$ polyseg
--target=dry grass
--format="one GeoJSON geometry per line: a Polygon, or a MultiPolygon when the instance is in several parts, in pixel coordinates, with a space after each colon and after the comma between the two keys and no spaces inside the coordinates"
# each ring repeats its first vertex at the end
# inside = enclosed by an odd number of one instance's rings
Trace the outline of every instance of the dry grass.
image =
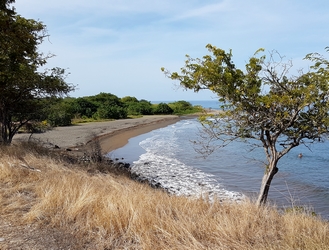
{"type": "MultiPolygon", "coordinates": [[[[72,240],[71,249],[181,249],[329,249],[329,225],[319,218],[305,214],[292,212],[281,214],[273,208],[268,207],[258,208],[252,203],[247,201],[241,204],[230,204],[210,203],[201,199],[197,200],[171,196],[159,190],[155,190],[144,184],[135,182],[126,177],[120,177],[109,174],[88,174],[87,172],[50,157],[43,152],[32,151],[16,147],[12,149],[2,148],[0,154],[0,217],[26,225],[37,225],[41,232],[52,228],[60,231],[72,240]]],[[[0,248],[10,249],[9,243],[0,242],[0,248]]]]}

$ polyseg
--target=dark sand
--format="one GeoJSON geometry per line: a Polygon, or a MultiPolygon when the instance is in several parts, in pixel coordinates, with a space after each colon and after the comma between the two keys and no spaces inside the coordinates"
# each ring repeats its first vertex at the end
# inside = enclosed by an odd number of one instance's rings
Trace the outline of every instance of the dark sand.
{"type": "MultiPolygon", "coordinates": [[[[140,118],[118,120],[102,122],[93,122],[64,127],[58,127],[44,133],[37,134],[33,134],[32,138],[43,142],[52,147],[58,146],[61,149],[70,149],[73,151],[82,151],[87,150],[95,139],[97,138],[99,142],[103,153],[108,153],[127,144],[130,138],[143,134],[159,128],[165,127],[178,121],[183,119],[187,119],[190,117],[181,117],[174,115],[154,115],[150,116],[144,116],[140,118]]],[[[21,140],[28,140],[30,134],[17,134],[14,138],[14,142],[21,140]]]]}

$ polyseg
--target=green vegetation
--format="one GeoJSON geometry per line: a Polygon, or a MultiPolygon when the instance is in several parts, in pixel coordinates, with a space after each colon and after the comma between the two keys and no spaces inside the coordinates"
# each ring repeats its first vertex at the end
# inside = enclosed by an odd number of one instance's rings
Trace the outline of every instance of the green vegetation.
{"type": "Polygon", "coordinates": [[[50,103],[47,106],[47,101],[45,101],[45,107],[47,107],[47,112],[45,116],[42,118],[51,126],[62,126],[71,125],[72,114],[74,111],[74,106],[72,106],[72,103],[70,98],[65,98],[67,99],[58,99],[54,100],[50,103]]]}
{"type": "MultiPolygon", "coordinates": [[[[215,93],[223,104],[223,111],[210,120],[203,117],[201,121],[210,140],[221,141],[223,147],[233,140],[241,139],[263,147],[266,155],[265,171],[257,203],[260,205],[266,202],[271,182],[278,169],[277,165],[279,160],[293,148],[303,144],[318,142],[328,135],[329,129],[329,61],[317,53],[307,55],[305,59],[315,64],[306,72],[299,70],[296,76],[292,75],[289,71],[292,67],[291,61],[285,62],[278,52],[271,52],[268,59],[263,55],[259,55],[263,50],[257,51],[247,64],[244,71],[236,67],[232,60],[232,51],[228,52],[211,45],[206,45],[211,55],[205,55],[202,59],[188,57],[180,73],[172,73],[162,68],[165,74],[172,80],[178,80],[183,88],[191,89],[197,92],[202,89],[208,89],[215,93]]],[[[207,145],[203,135],[200,151],[206,154],[211,153],[215,150],[207,145]]]]}
{"type": "Polygon", "coordinates": [[[138,98],[127,96],[122,98],[121,97],[121,101],[125,104],[123,105],[127,108],[127,112],[129,116],[152,115],[153,113],[153,109],[152,105],[149,101],[141,99],[140,101],[136,99],[138,98]]]}
{"type": "Polygon", "coordinates": [[[195,113],[201,112],[203,109],[202,107],[198,106],[192,106],[191,103],[190,103],[186,101],[181,101],[183,100],[171,103],[168,104],[171,109],[172,109],[174,114],[179,114],[181,115],[195,113]]]}
{"type": "Polygon", "coordinates": [[[164,103],[160,103],[155,107],[154,112],[156,114],[172,114],[173,112],[173,110],[168,104],[164,103]]]}
{"type": "Polygon", "coordinates": [[[65,82],[66,74],[65,70],[60,68],[47,69],[42,71],[48,60],[54,55],[45,55],[39,51],[39,47],[43,40],[48,37],[46,26],[41,22],[30,19],[26,19],[17,14],[14,8],[9,6],[16,1],[10,0],[3,0],[0,6],[0,144],[10,144],[15,134],[20,131],[40,131],[44,128],[56,126],[68,126],[75,122],[97,121],[115,119],[123,119],[129,117],[158,114],[187,114],[195,111],[188,102],[181,101],[170,104],[171,108],[152,104],[146,100],[138,100],[134,97],[126,97],[120,98],[110,93],[102,93],[92,96],[73,98],[67,97],[68,93],[74,90],[74,86],[65,82]]]}
{"type": "Polygon", "coordinates": [[[128,96],[121,98],[109,93],[100,93],[99,95],[75,98],[69,97],[56,99],[56,101],[52,100],[52,103],[47,110],[47,116],[43,118],[52,126],[66,126],[71,125],[72,121],[76,123],[82,122],[99,121],[114,119],[122,119],[130,117],[136,117],[146,115],[170,115],[168,114],[183,115],[197,113],[203,110],[201,106],[192,106],[188,101],[180,101],[169,103],[165,103],[153,104],[149,101],[143,99],[139,101],[137,98],[128,96]]]}
{"type": "MultiPolygon", "coordinates": [[[[19,129],[29,132],[41,131],[53,126],[71,125],[72,121],[82,121],[120,119],[135,116],[158,114],[189,114],[202,111],[202,107],[195,107],[185,101],[155,104],[129,96],[121,98],[109,93],[103,93],[93,96],[74,98],[66,96],[75,87],[65,82],[66,71],[59,68],[42,71],[51,55],[42,55],[38,47],[47,36],[45,25],[38,21],[21,17],[9,6],[15,0],[1,0],[0,5],[0,134],[0,191],[0,248],[9,249],[228,249],[327,249],[329,244],[328,222],[323,221],[315,214],[306,213],[303,208],[296,207],[281,213],[268,206],[260,207],[247,201],[236,204],[214,200],[172,196],[161,190],[155,190],[144,184],[133,181],[113,166],[98,160],[101,154],[100,145],[92,146],[91,160],[78,165],[79,158],[68,151],[57,153],[39,146],[28,144],[8,146],[19,129]]],[[[219,118],[228,118],[229,124],[220,128],[204,119],[204,126],[210,126],[209,131],[227,131],[241,137],[257,137],[263,143],[269,162],[265,177],[266,192],[276,171],[277,161],[292,148],[302,143],[304,138],[314,140],[327,131],[328,119],[328,62],[316,54],[308,55],[308,59],[315,61],[313,71],[291,79],[279,74],[263,58],[251,58],[245,74],[231,63],[231,54],[208,45],[214,56],[204,56],[204,61],[188,59],[187,66],[182,75],[167,73],[170,78],[180,80],[184,87],[196,90],[207,88],[218,94],[227,105],[219,118]],[[277,152],[275,147],[279,135],[285,135],[282,152],[277,152]],[[268,94],[260,94],[260,86],[264,83],[271,86],[268,94]],[[260,77],[263,67],[267,77],[260,77]]],[[[261,193],[261,202],[265,203],[264,193],[261,193]]]]}
{"type": "MultiPolygon", "coordinates": [[[[14,9],[10,7],[12,0],[8,1],[1,1],[0,10],[0,144],[11,144],[14,135],[24,126],[32,124],[31,121],[40,121],[47,112],[47,106],[44,104],[51,104],[56,98],[67,94],[75,88],[71,85],[65,82],[66,73],[64,69],[57,68],[42,70],[48,59],[53,55],[45,55],[39,51],[39,46],[47,36],[46,27],[42,22],[24,18],[16,13],[14,9]]],[[[67,119],[64,112],[55,117],[50,118],[54,121],[67,119]]]]}

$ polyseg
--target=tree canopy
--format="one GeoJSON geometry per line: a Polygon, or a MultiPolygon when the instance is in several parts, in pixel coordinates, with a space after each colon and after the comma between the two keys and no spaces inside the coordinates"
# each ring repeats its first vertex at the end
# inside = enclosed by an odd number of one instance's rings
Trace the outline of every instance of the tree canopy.
{"type": "MultiPolygon", "coordinates": [[[[249,60],[244,70],[238,69],[232,61],[232,51],[227,52],[209,44],[207,48],[211,54],[203,57],[194,59],[188,56],[184,66],[179,73],[175,72],[172,73],[162,67],[162,71],[172,80],[178,80],[182,87],[197,92],[202,89],[208,89],[217,94],[219,99],[223,104],[223,110],[211,120],[204,117],[201,120],[211,140],[221,141],[223,147],[233,140],[241,138],[250,138],[258,140],[264,149],[266,160],[266,167],[257,203],[262,205],[266,202],[271,182],[278,169],[277,162],[294,147],[304,144],[320,141],[328,134],[329,116],[329,61],[319,54],[315,53],[306,55],[305,59],[314,63],[306,73],[300,70],[293,76],[289,71],[292,67],[291,61],[285,62],[281,56],[275,51],[271,52],[267,58],[263,49],[258,50],[249,60]]],[[[211,151],[207,145],[204,149],[206,153],[211,151]]]]}
{"type": "Polygon", "coordinates": [[[160,102],[162,103],[160,103],[155,107],[154,112],[156,114],[171,114],[173,113],[173,109],[166,103],[160,102]]]}
{"type": "Polygon", "coordinates": [[[0,103],[0,115],[1,143],[7,144],[11,143],[13,136],[17,133],[18,129],[28,122],[39,118],[43,109],[42,100],[46,98],[65,95],[74,89],[74,86],[66,83],[65,80],[66,74],[64,69],[59,68],[47,69],[41,72],[41,67],[45,66],[48,59],[53,55],[45,55],[39,51],[39,46],[48,35],[45,25],[41,22],[22,17],[15,12],[14,8],[10,8],[10,4],[14,2],[13,0],[0,1],[0,103]]]}

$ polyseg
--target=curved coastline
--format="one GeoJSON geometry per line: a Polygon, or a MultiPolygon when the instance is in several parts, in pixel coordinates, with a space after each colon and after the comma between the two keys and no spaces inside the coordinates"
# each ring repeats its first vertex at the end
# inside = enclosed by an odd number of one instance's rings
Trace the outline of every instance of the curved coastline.
{"type": "Polygon", "coordinates": [[[177,122],[184,118],[176,116],[177,117],[165,117],[161,119],[150,122],[146,122],[142,124],[134,125],[130,126],[126,128],[119,129],[107,134],[98,136],[93,139],[98,139],[103,153],[109,153],[114,150],[120,148],[124,146],[128,143],[129,139],[145,133],[151,132],[153,130],[168,126],[177,122]]]}
{"type": "MultiPolygon", "coordinates": [[[[93,142],[98,141],[103,154],[107,154],[114,150],[122,147],[127,144],[129,139],[148,132],[174,124],[178,121],[192,119],[199,116],[195,114],[193,115],[182,116],[170,115],[146,116],[140,118],[119,120],[103,122],[97,122],[81,124],[67,127],[59,127],[41,134],[34,134],[33,138],[38,140],[47,146],[55,149],[69,151],[68,153],[77,157],[83,157],[86,152],[91,152],[94,146],[93,142]]],[[[219,195],[222,200],[240,201],[244,197],[241,194],[229,192],[221,188],[214,186],[210,183],[203,183],[202,188],[203,192],[200,192],[200,185],[192,186],[193,182],[186,182],[187,188],[181,195],[197,195],[205,192],[219,195]]],[[[181,188],[175,188],[172,190],[161,183],[155,178],[149,178],[146,173],[143,174],[138,171],[136,173],[132,170],[132,178],[143,182],[147,181],[150,185],[156,188],[161,188],[172,194],[180,195],[176,191],[181,188]]],[[[183,177],[190,176],[190,170],[183,168],[177,168],[183,177]]],[[[28,140],[29,134],[19,134],[15,137],[15,141],[20,140],[28,140]]],[[[146,166],[146,172],[153,171],[146,166]]],[[[202,182],[203,175],[201,174],[200,181],[202,182]]],[[[176,185],[174,182],[172,186],[176,185]]]]}
{"type": "MultiPolygon", "coordinates": [[[[108,153],[127,144],[130,138],[173,124],[180,120],[198,117],[195,115],[184,116],[170,115],[152,115],[148,116],[144,116],[139,118],[99,122],[84,123],[71,126],[61,127],[57,127],[44,133],[34,134],[31,137],[50,146],[62,149],[70,149],[76,152],[87,150],[92,141],[99,140],[103,154],[108,153]]],[[[31,134],[16,134],[13,141],[27,141],[31,134]]]]}
{"type": "MultiPolygon", "coordinates": [[[[181,116],[170,115],[152,116],[145,116],[140,118],[119,120],[100,122],[96,122],[80,124],[68,127],[59,127],[47,132],[39,134],[33,134],[32,138],[39,140],[49,146],[54,148],[54,145],[59,146],[60,150],[72,149],[72,151],[67,153],[79,156],[90,149],[91,142],[96,138],[99,140],[102,151],[105,154],[124,146],[130,138],[173,124],[181,120],[185,120],[198,117],[198,113],[193,115],[181,116]]],[[[14,137],[14,141],[23,140],[27,141],[30,135],[31,134],[18,134],[14,137]]],[[[160,183],[153,179],[152,180],[148,180],[150,184],[156,187],[161,187],[160,183]]]]}

